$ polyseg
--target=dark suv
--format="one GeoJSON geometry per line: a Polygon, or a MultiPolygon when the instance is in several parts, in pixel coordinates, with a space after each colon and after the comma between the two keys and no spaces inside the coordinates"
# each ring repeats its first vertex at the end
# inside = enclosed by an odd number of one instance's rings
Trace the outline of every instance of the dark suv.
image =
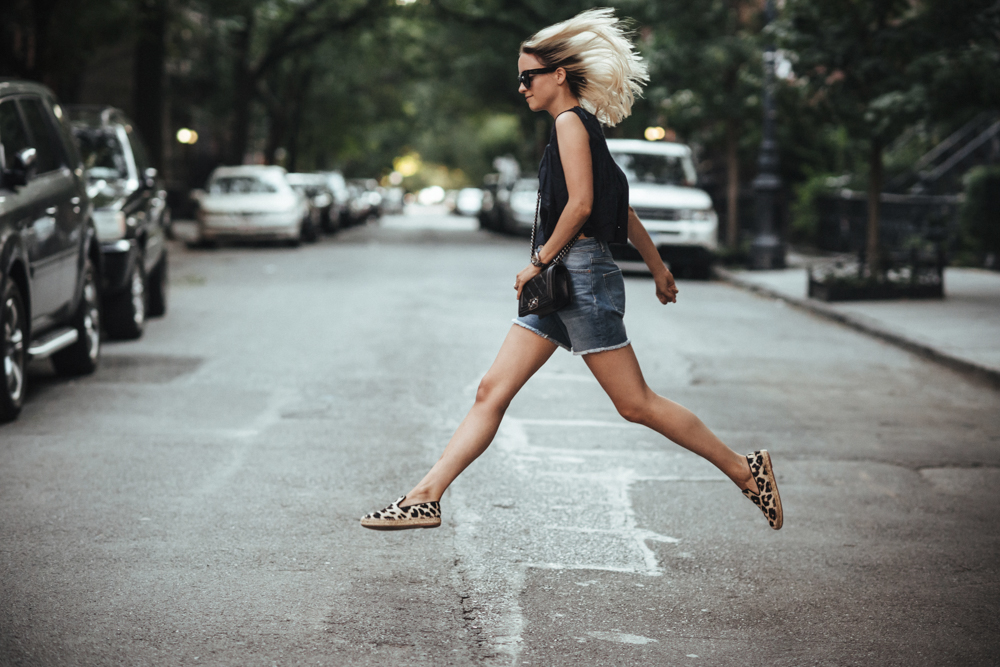
{"type": "Polygon", "coordinates": [[[166,232],[169,221],[165,187],[156,169],[151,163],[133,124],[121,111],[112,107],[68,105],[65,109],[82,156],[88,191],[94,206],[93,216],[103,256],[103,277],[102,290],[105,330],[111,338],[132,339],[141,337],[147,316],[164,315],[166,308],[167,271],[166,232]]]}
{"type": "Polygon", "coordinates": [[[82,163],[62,110],[46,87],[22,81],[0,80],[0,327],[3,384],[0,388],[0,422],[14,419],[22,408],[25,390],[25,367],[28,359],[50,357],[56,372],[66,375],[92,373],[97,367],[101,342],[100,275],[101,256],[92,219],[82,163]]]}

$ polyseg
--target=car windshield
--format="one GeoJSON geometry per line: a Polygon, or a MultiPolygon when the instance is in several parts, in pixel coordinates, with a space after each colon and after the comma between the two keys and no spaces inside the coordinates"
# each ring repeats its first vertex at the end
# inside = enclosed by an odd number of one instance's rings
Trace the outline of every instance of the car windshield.
{"type": "Polygon", "coordinates": [[[223,176],[213,179],[209,186],[209,194],[259,194],[274,193],[278,192],[278,188],[273,184],[253,176],[223,176]]]}
{"type": "Polygon", "coordinates": [[[101,179],[108,180],[129,178],[128,167],[124,151],[114,131],[80,129],[75,131],[86,171],[89,178],[94,180],[101,179]]]}
{"type": "Polygon", "coordinates": [[[630,184],[687,185],[692,185],[694,181],[693,168],[685,156],[676,156],[636,153],[612,152],[612,156],[625,174],[630,184]]]}

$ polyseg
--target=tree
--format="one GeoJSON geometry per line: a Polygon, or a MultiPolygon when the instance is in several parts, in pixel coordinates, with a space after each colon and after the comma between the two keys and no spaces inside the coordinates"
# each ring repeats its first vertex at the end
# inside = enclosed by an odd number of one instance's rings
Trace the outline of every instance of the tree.
{"type": "Polygon", "coordinates": [[[148,147],[154,164],[161,165],[163,143],[164,83],[168,13],[167,0],[139,0],[135,3],[137,30],[134,65],[133,106],[132,115],[148,147]]]}
{"type": "Polygon", "coordinates": [[[100,46],[117,40],[120,35],[128,33],[133,20],[134,9],[130,0],[4,0],[0,5],[0,76],[10,76],[38,81],[52,88],[59,98],[67,102],[73,102],[78,98],[81,75],[93,54],[100,46]]]}
{"type": "Polygon", "coordinates": [[[738,199],[740,183],[740,142],[748,127],[759,124],[759,94],[761,86],[761,65],[760,48],[756,36],[760,29],[760,3],[753,0],[666,0],[644,6],[648,30],[642,49],[651,63],[650,103],[660,106],[660,112],[673,127],[695,133],[710,146],[721,144],[725,162],[727,214],[725,237],[727,245],[735,248],[738,243],[738,199]]]}
{"type": "Polygon", "coordinates": [[[868,148],[868,216],[865,254],[868,272],[873,278],[878,277],[881,263],[879,236],[879,203],[883,180],[883,149],[906,125],[925,114],[927,107],[926,88],[912,74],[911,66],[919,52],[921,19],[926,4],[909,0],[789,0],[779,30],[784,46],[792,51],[796,60],[796,72],[805,79],[810,92],[809,104],[824,107],[833,122],[844,125],[850,134],[866,140],[868,148]]]}
{"type": "Polygon", "coordinates": [[[264,96],[266,79],[291,59],[306,57],[325,42],[341,38],[350,31],[375,19],[379,12],[387,7],[386,0],[192,0],[187,4],[202,16],[209,29],[208,39],[223,38],[225,63],[219,63],[231,79],[229,107],[231,114],[224,161],[237,164],[242,162],[248,146],[254,102],[264,96]]]}
{"type": "Polygon", "coordinates": [[[982,110],[1000,111],[1000,4],[993,0],[923,0],[923,10],[914,21],[913,39],[917,41],[917,53],[909,68],[912,75],[927,91],[928,112],[931,119],[948,121],[956,117],[960,122],[982,110]]]}

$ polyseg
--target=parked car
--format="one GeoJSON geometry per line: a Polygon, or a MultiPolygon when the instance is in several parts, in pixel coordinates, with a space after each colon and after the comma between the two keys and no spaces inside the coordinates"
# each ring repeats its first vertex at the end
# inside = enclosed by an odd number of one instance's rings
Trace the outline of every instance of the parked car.
{"type": "Polygon", "coordinates": [[[474,216],[478,215],[482,207],[483,199],[483,190],[479,188],[463,188],[458,193],[455,204],[454,213],[465,216],[474,216]]]}
{"type": "Polygon", "coordinates": [[[305,197],[294,190],[288,183],[285,169],[277,166],[247,165],[217,168],[210,175],[205,192],[199,195],[198,223],[201,241],[209,243],[225,239],[282,240],[298,246],[303,240],[303,230],[309,223],[309,209],[305,197]]]}
{"type": "MultiPolygon", "coordinates": [[[[689,147],[680,143],[617,139],[608,139],[607,144],[612,156],[628,178],[630,204],[649,233],[661,256],[676,274],[702,278],[709,277],[714,254],[718,246],[718,218],[707,193],[696,187],[696,175],[689,147]]],[[[624,269],[645,270],[645,266],[635,246],[612,246],[612,254],[624,269]]]]}
{"type": "Polygon", "coordinates": [[[94,206],[93,216],[103,257],[102,298],[105,329],[111,338],[133,339],[142,335],[147,317],[162,316],[166,312],[168,259],[165,240],[170,222],[170,212],[166,205],[166,187],[152,163],[132,122],[117,108],[97,106],[67,106],[66,111],[83,160],[88,192],[94,206]]]}
{"type": "Polygon", "coordinates": [[[352,223],[349,218],[349,203],[351,195],[344,177],[339,171],[325,171],[320,173],[325,177],[327,182],[327,187],[331,194],[333,201],[331,209],[331,216],[336,211],[338,218],[338,227],[345,227],[352,223]]]}
{"type": "Polygon", "coordinates": [[[402,214],[404,210],[404,204],[405,190],[400,187],[388,187],[382,195],[382,202],[381,207],[382,213],[394,215],[402,214]]]}
{"type": "Polygon", "coordinates": [[[497,171],[484,177],[483,190],[483,199],[478,217],[482,228],[504,233],[512,233],[511,220],[504,214],[509,211],[509,199],[513,188],[520,178],[520,168],[518,163],[512,156],[500,156],[494,159],[493,164],[497,171]]]}
{"type": "Polygon", "coordinates": [[[349,217],[352,224],[361,224],[372,218],[377,218],[381,216],[382,195],[378,190],[378,183],[373,179],[350,179],[347,184],[351,195],[349,202],[349,217]]]}
{"type": "Polygon", "coordinates": [[[28,82],[0,80],[0,272],[0,327],[3,383],[0,389],[0,421],[12,421],[21,411],[25,395],[26,377],[25,368],[29,360],[50,357],[57,374],[74,375],[91,373],[98,367],[101,341],[100,279],[102,259],[80,156],[63,111],[47,88],[28,82]]]}
{"type": "Polygon", "coordinates": [[[321,174],[305,173],[289,173],[286,178],[291,186],[307,198],[314,213],[314,228],[313,232],[307,240],[315,240],[316,236],[315,231],[321,229],[329,233],[335,232],[340,226],[339,210],[335,209],[334,196],[330,189],[327,177],[321,174]]]}
{"type": "Polygon", "coordinates": [[[484,175],[483,190],[483,195],[480,210],[477,216],[479,222],[480,228],[495,231],[500,231],[501,227],[499,216],[500,211],[497,205],[499,192],[503,189],[500,183],[500,175],[496,173],[492,173],[484,175]]]}
{"type": "Polygon", "coordinates": [[[508,197],[499,204],[503,221],[503,229],[509,233],[523,235],[529,235],[534,224],[538,195],[539,182],[537,178],[523,178],[517,180],[511,189],[508,197]]]}

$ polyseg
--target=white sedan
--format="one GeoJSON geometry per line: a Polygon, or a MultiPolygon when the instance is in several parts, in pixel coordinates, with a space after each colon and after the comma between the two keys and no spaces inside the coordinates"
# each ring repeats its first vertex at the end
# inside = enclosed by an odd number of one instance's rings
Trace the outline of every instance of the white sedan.
{"type": "Polygon", "coordinates": [[[297,245],[302,240],[303,226],[308,220],[310,213],[306,199],[289,185],[285,171],[282,167],[249,165],[233,167],[218,167],[210,176],[206,191],[200,196],[198,218],[201,240],[208,242],[223,239],[285,240],[297,245]]]}

